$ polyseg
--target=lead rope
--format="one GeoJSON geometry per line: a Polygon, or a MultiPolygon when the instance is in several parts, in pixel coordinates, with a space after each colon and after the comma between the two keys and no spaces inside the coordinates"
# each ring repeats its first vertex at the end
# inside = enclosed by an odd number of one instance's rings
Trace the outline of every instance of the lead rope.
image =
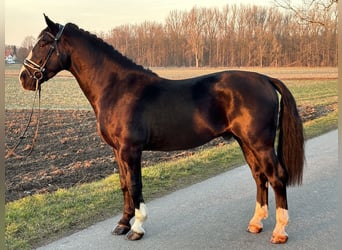
{"type": "Polygon", "coordinates": [[[40,81],[36,80],[36,89],[31,111],[28,122],[22,134],[18,139],[18,141],[16,145],[12,148],[10,148],[6,145],[8,152],[5,157],[6,159],[10,157],[12,155],[16,157],[17,158],[25,158],[29,156],[32,152],[36,142],[38,135],[40,119],[40,106],[41,88],[38,82],[40,81]],[[29,152],[25,155],[20,155],[16,153],[15,152],[18,146],[22,143],[23,139],[25,139],[25,135],[31,123],[32,118],[34,111],[35,101],[36,103],[37,92],[38,94],[38,112],[37,123],[34,136],[32,140],[32,141],[29,152]]]}

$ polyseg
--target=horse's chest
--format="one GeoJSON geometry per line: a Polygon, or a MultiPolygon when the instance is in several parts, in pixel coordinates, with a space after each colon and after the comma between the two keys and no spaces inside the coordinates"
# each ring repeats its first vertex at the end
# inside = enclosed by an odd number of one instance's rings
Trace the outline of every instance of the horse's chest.
{"type": "Polygon", "coordinates": [[[134,120],[130,114],[130,112],[126,110],[126,111],[122,110],[122,112],[110,112],[106,114],[98,116],[97,123],[98,132],[103,140],[111,146],[115,148],[118,144],[122,144],[126,140],[138,140],[137,137],[141,137],[141,135],[137,136],[137,132],[133,131],[138,127],[140,127],[137,120],[134,120]]]}

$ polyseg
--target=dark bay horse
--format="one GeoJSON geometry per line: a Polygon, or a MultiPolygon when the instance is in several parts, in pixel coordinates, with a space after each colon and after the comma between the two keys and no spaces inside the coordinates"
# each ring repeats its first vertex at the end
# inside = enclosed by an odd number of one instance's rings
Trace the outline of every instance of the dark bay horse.
{"type": "Polygon", "coordinates": [[[301,184],[303,171],[304,153],[303,129],[294,98],[284,84],[279,80],[253,72],[235,71],[226,71],[184,80],[168,80],[134,63],[100,39],[70,23],[64,26],[54,22],[45,16],[47,27],[40,34],[37,42],[24,62],[19,78],[23,87],[28,90],[38,90],[41,84],[54,76],[62,70],[68,70],[73,74],[94,110],[99,134],[113,149],[119,166],[120,180],[124,198],[123,216],[111,233],[118,235],[126,234],[127,239],[138,240],[144,235],[143,223],[147,217],[147,211],[142,194],[141,157],[143,150],[156,150],[165,151],[187,149],[201,145],[216,137],[235,138],[240,145],[255,180],[257,189],[255,213],[249,223],[248,232],[259,233],[263,227],[262,220],[268,217],[268,183],[274,189],[276,204],[276,223],[271,239],[271,243],[285,243],[288,238],[285,228],[289,221],[286,186],[301,184]],[[279,129],[277,153],[275,147],[276,131],[279,129]],[[135,216],[135,221],[131,227],[130,220],[135,216]],[[279,106],[278,93],[281,97],[279,106]]]}

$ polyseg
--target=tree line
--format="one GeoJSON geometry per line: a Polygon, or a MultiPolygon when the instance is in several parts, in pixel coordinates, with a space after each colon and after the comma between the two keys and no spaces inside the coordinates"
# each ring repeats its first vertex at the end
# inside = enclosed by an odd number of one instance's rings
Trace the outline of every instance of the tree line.
{"type": "MultiPolygon", "coordinates": [[[[285,11],[279,8],[250,5],[227,5],[221,8],[203,8],[195,7],[188,11],[176,10],[171,10],[163,23],[146,21],[135,25],[129,24],[117,26],[106,33],[102,32],[98,35],[119,51],[139,64],[149,67],[233,67],[252,66],[271,67],[288,66],[337,66],[337,8],[324,8],[324,14],[318,7],[308,8],[305,14],[307,21],[299,14],[304,11],[285,11]]],[[[35,37],[29,36],[24,39],[22,46],[18,48],[7,46],[11,51],[16,51],[16,57],[20,62],[26,57],[34,44],[35,37]]],[[[286,2],[290,0],[276,0],[286,2]]],[[[327,0],[328,1],[337,2],[337,0],[327,0]]],[[[325,0],[319,0],[319,4],[325,0]]]]}
{"type": "MultiPolygon", "coordinates": [[[[337,13],[336,9],[329,10],[324,24],[308,22],[304,22],[297,16],[290,12],[282,11],[274,7],[269,7],[245,5],[227,5],[222,8],[201,8],[195,7],[188,11],[173,10],[167,16],[164,23],[146,21],[140,24],[132,25],[119,25],[106,34],[101,35],[105,41],[111,44],[122,53],[140,64],[150,67],[162,67],[173,66],[182,67],[221,66],[228,67],[251,66],[337,66],[337,13]]],[[[318,14],[313,11],[313,17],[318,14]]]]}

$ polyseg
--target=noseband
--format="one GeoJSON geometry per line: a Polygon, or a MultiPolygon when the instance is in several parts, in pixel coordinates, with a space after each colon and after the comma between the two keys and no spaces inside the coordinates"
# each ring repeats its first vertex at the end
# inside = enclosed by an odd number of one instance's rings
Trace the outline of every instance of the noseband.
{"type": "MultiPolygon", "coordinates": [[[[50,48],[46,57],[42,64],[43,65],[40,65],[36,63],[29,59],[25,59],[23,63],[23,64],[25,68],[28,72],[31,78],[34,78],[36,81],[36,87],[37,89],[39,85],[39,81],[43,79],[45,73],[46,67],[46,65],[54,51],[56,50],[57,55],[59,58],[58,42],[60,39],[64,30],[65,26],[61,25],[59,25],[59,30],[56,36],[55,36],[49,32],[45,33],[47,34],[54,39],[54,45],[50,45],[50,48]],[[29,70],[32,69],[33,73],[29,70]]],[[[60,64],[62,63],[59,60],[60,64]]]]}

